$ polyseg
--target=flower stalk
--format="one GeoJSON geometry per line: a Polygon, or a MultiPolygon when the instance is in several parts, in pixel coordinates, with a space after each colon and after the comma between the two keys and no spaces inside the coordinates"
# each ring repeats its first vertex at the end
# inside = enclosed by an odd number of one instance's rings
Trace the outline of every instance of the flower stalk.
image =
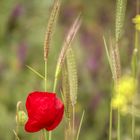
{"type": "MultiPolygon", "coordinates": [[[[132,73],[133,76],[136,80],[138,76],[138,61],[139,55],[138,40],[139,36],[138,35],[139,26],[140,26],[139,18],[138,13],[139,15],[139,0],[136,0],[136,5],[137,3],[136,8],[136,12],[137,16],[133,19],[133,21],[135,24],[135,39],[134,48],[133,52],[131,65],[132,73]]],[[[132,140],[135,140],[135,129],[136,123],[134,111],[134,100],[132,103],[132,140]]]]}

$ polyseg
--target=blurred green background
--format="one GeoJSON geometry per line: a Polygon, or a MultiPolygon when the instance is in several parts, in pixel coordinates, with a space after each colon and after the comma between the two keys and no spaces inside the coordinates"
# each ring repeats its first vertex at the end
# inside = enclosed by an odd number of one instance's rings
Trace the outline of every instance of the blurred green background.
{"type": "MultiPolygon", "coordinates": [[[[67,31],[79,13],[82,12],[82,24],[78,33],[72,45],[76,58],[79,85],[78,92],[78,102],[76,110],[76,124],[78,124],[83,110],[83,108],[86,112],[80,136],[80,140],[106,140],[108,136],[109,105],[110,96],[111,94],[112,78],[105,52],[102,36],[104,35],[108,40],[110,35],[113,37],[115,24],[115,10],[116,0],[62,0],[62,3],[51,46],[49,57],[49,65],[48,69],[49,77],[48,89],[52,90],[55,68],[58,56],[64,40],[67,31]]],[[[24,106],[28,93],[35,90],[43,90],[43,81],[28,69],[25,65],[29,65],[38,71],[43,74],[44,72],[43,45],[47,23],[53,0],[0,0],[0,140],[13,140],[14,138],[13,130],[16,124],[15,122],[16,106],[17,101],[21,100],[24,106]]],[[[132,23],[132,19],[135,15],[136,11],[136,0],[128,0],[127,11],[125,19],[125,23],[123,36],[120,42],[121,58],[122,67],[124,73],[130,70],[130,63],[134,39],[134,27],[132,23]]],[[[128,135],[123,135],[123,140],[129,140],[130,135],[131,119],[128,117],[121,118],[127,121],[123,122],[126,126],[122,129],[122,133],[128,135]]],[[[38,133],[30,134],[25,132],[21,126],[20,131],[20,135],[21,140],[26,140],[39,139],[38,133]]],[[[64,135],[63,130],[64,128],[63,123],[55,130],[53,139],[63,139],[64,135]]],[[[113,137],[116,137],[115,128],[116,119],[114,115],[113,121],[114,127],[113,137]]],[[[60,83],[58,87],[61,87],[60,83]]],[[[139,127],[137,131],[139,132],[139,127]]]]}

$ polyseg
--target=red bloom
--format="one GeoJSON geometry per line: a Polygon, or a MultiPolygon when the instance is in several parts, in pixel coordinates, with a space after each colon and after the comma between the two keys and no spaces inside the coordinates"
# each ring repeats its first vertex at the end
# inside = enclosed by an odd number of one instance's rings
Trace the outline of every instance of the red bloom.
{"type": "Polygon", "coordinates": [[[56,97],[56,95],[55,93],[41,92],[37,91],[29,94],[26,101],[26,107],[28,114],[29,119],[28,120],[25,125],[25,130],[28,132],[36,132],[44,128],[49,131],[50,130],[52,130],[58,126],[58,125],[61,121],[63,116],[64,110],[64,106],[60,99],[56,97]]]}

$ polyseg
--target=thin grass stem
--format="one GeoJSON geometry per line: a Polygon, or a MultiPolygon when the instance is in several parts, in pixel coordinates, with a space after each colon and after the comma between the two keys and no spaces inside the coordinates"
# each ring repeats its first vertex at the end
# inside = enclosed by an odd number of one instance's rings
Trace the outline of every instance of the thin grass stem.
{"type": "MultiPolygon", "coordinates": [[[[112,66],[111,56],[110,56],[109,52],[106,41],[105,37],[103,36],[104,45],[105,47],[106,53],[110,67],[112,74],[113,78],[114,76],[114,72],[112,66]]],[[[109,140],[113,139],[112,138],[112,107],[110,103],[110,107],[109,120],[109,140]]],[[[112,45],[112,44],[111,43],[111,45],[112,45]]]]}
{"type": "Polygon", "coordinates": [[[57,83],[58,79],[58,77],[55,77],[54,81],[53,92],[57,91],[56,90],[57,83]]]}
{"type": "Polygon", "coordinates": [[[132,104],[132,140],[135,140],[135,116],[133,111],[134,109],[134,104],[132,104]]]}
{"type": "MultiPolygon", "coordinates": [[[[135,45],[134,43],[135,47],[133,52],[132,61],[132,73],[134,78],[137,78],[138,72],[137,68],[138,70],[138,32],[139,31],[135,30],[135,45]]],[[[132,102],[132,140],[135,140],[135,125],[136,121],[135,121],[134,106],[134,102],[132,102]]]]}
{"type": "Polygon", "coordinates": [[[15,130],[13,130],[14,134],[16,138],[16,140],[20,140],[20,139],[17,134],[15,130]]]}
{"type": "Polygon", "coordinates": [[[120,110],[118,108],[118,118],[117,131],[117,140],[120,140],[120,126],[121,122],[120,117],[120,110]]]}
{"type": "MultiPolygon", "coordinates": [[[[44,74],[45,75],[44,82],[44,88],[46,93],[47,89],[47,60],[45,61],[44,74]]],[[[43,140],[49,140],[47,139],[48,135],[47,137],[47,132],[44,128],[42,131],[43,135],[43,140]]]]}
{"type": "Polygon", "coordinates": [[[85,111],[83,111],[82,115],[79,126],[76,138],[76,140],[79,140],[79,136],[81,129],[82,124],[85,113],[85,111]]]}
{"type": "MultiPolygon", "coordinates": [[[[56,90],[57,83],[58,79],[58,77],[56,76],[54,81],[53,92],[57,91],[56,90]]],[[[49,134],[48,139],[51,140],[52,138],[52,131],[49,131],[49,134]]]]}
{"type": "MultiPolygon", "coordinates": [[[[138,73],[138,69],[137,71],[138,67],[138,60],[137,62],[139,54],[138,51],[139,51],[138,44],[138,32],[135,28],[135,45],[134,43],[135,47],[133,52],[132,61],[132,73],[135,79],[136,77],[137,79],[138,73]]],[[[134,103],[132,103],[132,140],[136,139],[135,138],[135,116],[136,118],[134,111],[134,103]]],[[[136,14],[139,14],[139,7],[140,1],[138,0],[136,0],[136,14]]]]}
{"type": "Polygon", "coordinates": [[[45,76],[44,83],[45,85],[44,86],[46,92],[47,90],[47,62],[45,60],[45,76]]]}
{"type": "Polygon", "coordinates": [[[109,65],[113,76],[113,74],[112,64],[109,52],[106,41],[105,37],[103,35],[104,47],[105,45],[106,54],[108,59],[109,65]]]}
{"type": "Polygon", "coordinates": [[[43,79],[46,78],[34,69],[31,67],[27,65],[26,66],[26,67],[36,74],[38,76],[43,79]]]}
{"type": "Polygon", "coordinates": [[[136,13],[139,14],[139,12],[140,0],[137,0],[136,3],[136,13]]]}
{"type": "Polygon", "coordinates": [[[112,105],[110,103],[110,108],[109,121],[109,140],[113,139],[112,138],[112,105]]]}
{"type": "Polygon", "coordinates": [[[20,101],[18,101],[16,109],[16,117],[17,121],[16,128],[16,132],[14,129],[13,131],[16,137],[15,136],[15,140],[16,140],[20,137],[18,137],[19,129],[19,117],[18,112],[20,111],[22,102],[20,101]]]}
{"type": "Polygon", "coordinates": [[[72,126],[73,139],[74,140],[75,134],[75,106],[72,107],[73,113],[72,126]]]}

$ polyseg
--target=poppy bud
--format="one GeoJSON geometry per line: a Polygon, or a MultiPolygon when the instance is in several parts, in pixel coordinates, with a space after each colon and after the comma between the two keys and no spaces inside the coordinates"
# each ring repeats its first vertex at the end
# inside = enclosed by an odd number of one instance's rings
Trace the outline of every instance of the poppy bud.
{"type": "Polygon", "coordinates": [[[26,122],[28,118],[25,112],[23,111],[18,111],[16,117],[16,122],[17,124],[22,126],[25,125],[26,122]]]}

